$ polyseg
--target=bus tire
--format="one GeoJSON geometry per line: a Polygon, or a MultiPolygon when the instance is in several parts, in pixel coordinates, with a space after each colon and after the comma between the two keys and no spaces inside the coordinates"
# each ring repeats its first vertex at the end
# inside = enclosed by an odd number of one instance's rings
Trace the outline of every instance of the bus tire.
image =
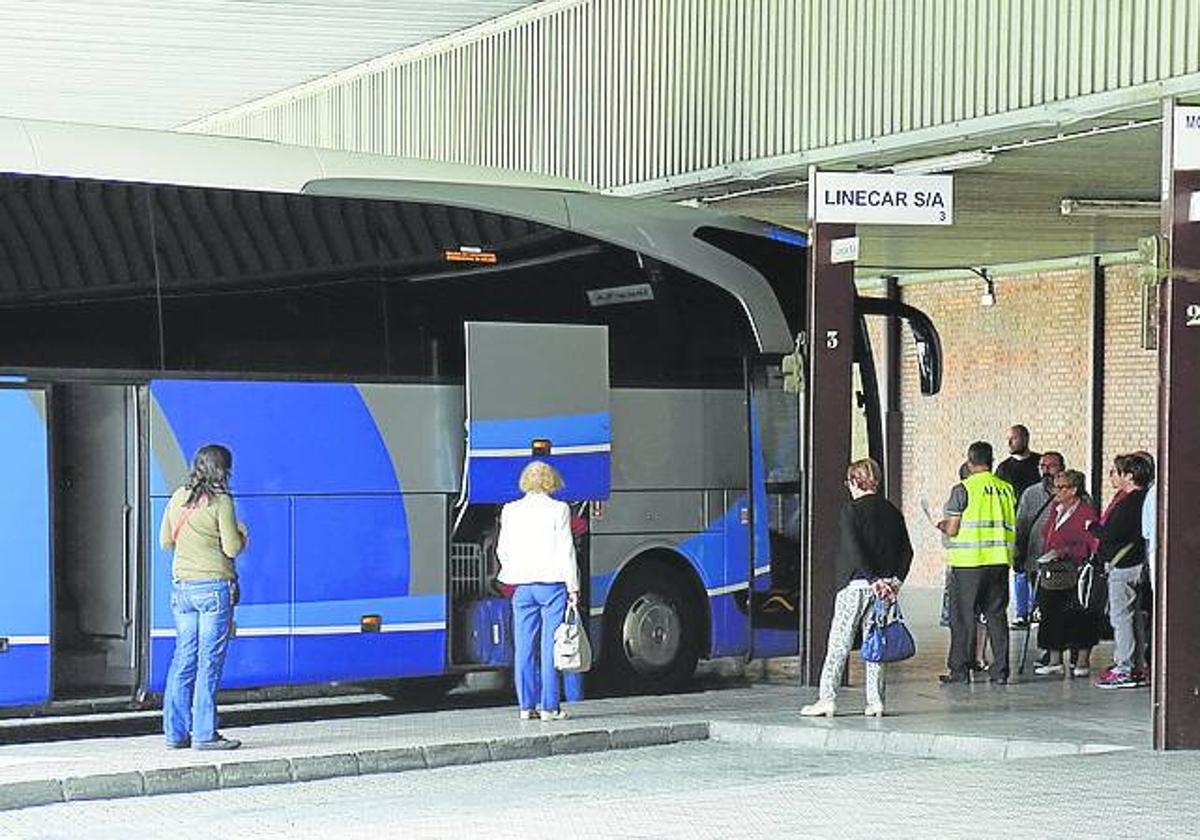
{"type": "Polygon", "coordinates": [[[651,562],[636,567],[618,582],[618,589],[610,598],[605,617],[605,636],[601,660],[606,686],[617,692],[656,693],[680,689],[692,678],[699,658],[701,625],[696,604],[680,571],[663,562],[651,562]]]}

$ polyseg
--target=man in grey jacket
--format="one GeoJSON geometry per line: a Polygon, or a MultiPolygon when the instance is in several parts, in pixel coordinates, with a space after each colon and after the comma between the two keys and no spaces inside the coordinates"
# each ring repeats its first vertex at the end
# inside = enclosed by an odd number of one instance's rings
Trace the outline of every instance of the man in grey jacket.
{"type": "MultiPolygon", "coordinates": [[[[1016,542],[1014,554],[1014,571],[1023,571],[1031,575],[1036,574],[1035,561],[1043,552],[1042,528],[1048,517],[1054,495],[1053,486],[1054,477],[1065,470],[1065,463],[1061,453],[1050,451],[1041,455],[1038,464],[1041,481],[1025,489],[1019,500],[1016,512],[1016,542]]],[[[1025,616],[1019,615],[1013,623],[1014,627],[1025,627],[1025,616]]]]}

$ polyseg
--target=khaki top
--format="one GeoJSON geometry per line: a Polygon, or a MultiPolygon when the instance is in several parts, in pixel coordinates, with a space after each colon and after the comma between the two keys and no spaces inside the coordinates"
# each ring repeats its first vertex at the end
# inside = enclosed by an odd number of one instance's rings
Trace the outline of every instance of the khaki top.
{"type": "Polygon", "coordinates": [[[179,531],[178,542],[174,539],[175,530],[188,510],[184,507],[190,491],[182,486],[172,496],[163,517],[160,533],[160,544],[165,551],[174,548],[173,578],[177,580],[237,580],[233,559],[244,549],[244,540],[238,528],[233,501],[229,495],[221,494],[212,499],[202,499],[179,531]]]}

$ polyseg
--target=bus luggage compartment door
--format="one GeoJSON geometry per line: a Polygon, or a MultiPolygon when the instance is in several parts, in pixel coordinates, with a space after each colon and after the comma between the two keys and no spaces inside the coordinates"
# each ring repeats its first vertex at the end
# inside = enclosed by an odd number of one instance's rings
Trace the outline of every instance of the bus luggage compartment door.
{"type": "Polygon", "coordinates": [[[51,683],[51,563],[47,404],[46,390],[33,387],[0,385],[0,465],[0,556],[5,559],[6,579],[0,590],[0,706],[40,705],[49,699],[51,683]]]}
{"type": "Polygon", "coordinates": [[[610,495],[611,428],[607,327],[588,325],[531,324],[467,322],[466,326],[467,500],[472,503],[503,503],[520,495],[517,485],[520,472],[532,459],[547,461],[563,475],[565,487],[556,497],[564,501],[602,500],[610,495]]]}

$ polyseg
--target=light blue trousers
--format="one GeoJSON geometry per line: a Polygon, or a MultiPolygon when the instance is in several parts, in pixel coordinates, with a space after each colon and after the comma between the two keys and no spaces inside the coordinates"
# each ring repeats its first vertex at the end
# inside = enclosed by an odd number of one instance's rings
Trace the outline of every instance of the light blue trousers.
{"type": "Polygon", "coordinates": [[[515,678],[519,708],[526,711],[540,708],[545,711],[558,711],[560,707],[560,687],[553,656],[554,632],[564,617],[567,603],[566,585],[562,583],[533,583],[518,585],[512,599],[514,620],[515,678]]]}
{"type": "Polygon", "coordinates": [[[230,636],[233,609],[230,582],[223,580],[204,581],[175,581],[172,589],[171,604],[176,630],[175,650],[167,676],[164,695],[164,735],[169,743],[179,745],[190,740],[194,743],[214,740],[217,736],[216,697],[230,636]]]}

